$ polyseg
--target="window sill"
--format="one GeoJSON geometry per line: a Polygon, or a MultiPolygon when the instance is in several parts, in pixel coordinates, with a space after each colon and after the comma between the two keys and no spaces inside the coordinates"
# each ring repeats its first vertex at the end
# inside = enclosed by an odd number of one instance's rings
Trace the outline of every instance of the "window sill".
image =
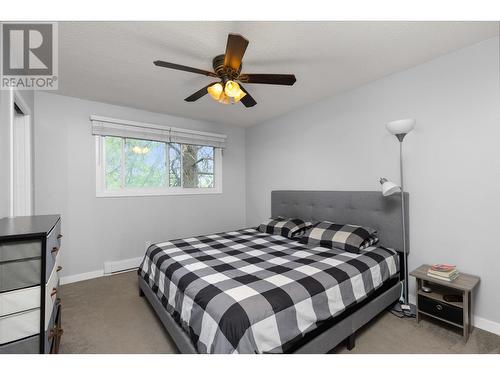
{"type": "Polygon", "coordinates": [[[204,188],[202,189],[192,188],[194,189],[170,190],[141,190],[111,191],[96,191],[96,198],[128,197],[165,196],[193,195],[209,195],[222,194],[222,189],[212,188],[214,189],[208,189],[204,188]]]}

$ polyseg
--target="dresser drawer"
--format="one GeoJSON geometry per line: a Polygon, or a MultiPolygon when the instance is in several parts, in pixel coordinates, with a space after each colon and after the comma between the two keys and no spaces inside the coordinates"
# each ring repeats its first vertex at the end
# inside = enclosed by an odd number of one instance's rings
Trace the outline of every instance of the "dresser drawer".
{"type": "Polygon", "coordinates": [[[55,321],[55,324],[57,328],[57,334],[55,338],[51,347],[51,354],[58,354],[59,352],[59,348],[63,333],[62,324],[62,307],[59,303],[57,310],[55,321]]]}
{"type": "Polygon", "coordinates": [[[418,307],[422,312],[430,314],[434,316],[456,324],[461,325],[463,324],[463,310],[459,307],[450,305],[436,300],[431,299],[421,295],[418,295],[418,307]]]}
{"type": "Polygon", "coordinates": [[[61,307],[60,302],[54,305],[53,312],[51,316],[50,322],[45,333],[45,354],[52,353],[57,353],[61,336],[63,332],[61,328],[61,307]]]}
{"type": "Polygon", "coordinates": [[[59,271],[58,273],[59,265],[59,255],[56,259],[55,265],[53,269],[49,279],[46,285],[45,310],[45,326],[49,328],[49,321],[54,308],[54,305],[57,299],[57,290],[59,287],[59,271]]]}
{"type": "Polygon", "coordinates": [[[40,285],[40,275],[41,259],[33,259],[31,260],[9,262],[0,264],[0,292],[8,291],[23,288],[31,287],[36,285],[40,285]]]}
{"type": "Polygon", "coordinates": [[[39,354],[39,335],[35,335],[30,337],[13,342],[0,346],[0,354],[39,354]]]}
{"type": "MultiPolygon", "coordinates": [[[[0,293],[0,316],[3,316],[20,312],[40,307],[40,286],[35,286],[35,287],[19,289],[2,293],[0,293]]],[[[60,268],[59,263],[59,257],[57,257],[51,274],[47,282],[45,290],[46,296],[45,300],[46,324],[47,324],[55,301],[57,297],[57,289],[59,286],[59,272],[60,268]]]]}
{"type": "Polygon", "coordinates": [[[35,287],[27,288],[8,292],[0,293],[0,317],[3,316],[20,312],[40,307],[40,286],[35,287]]]}
{"type": "Polygon", "coordinates": [[[0,262],[10,261],[17,260],[21,260],[26,258],[30,258],[41,257],[41,241],[37,240],[33,241],[31,240],[29,241],[16,241],[0,244],[0,262]]]}
{"type": "Polygon", "coordinates": [[[47,236],[46,243],[46,253],[47,251],[46,260],[46,280],[48,281],[54,267],[56,258],[59,253],[60,248],[61,244],[61,239],[62,237],[60,231],[60,221],[59,219],[53,228],[47,236]]]}
{"type": "Polygon", "coordinates": [[[40,309],[35,309],[29,311],[5,316],[0,318],[0,344],[4,344],[13,341],[25,338],[39,333],[40,325],[40,309]]]}

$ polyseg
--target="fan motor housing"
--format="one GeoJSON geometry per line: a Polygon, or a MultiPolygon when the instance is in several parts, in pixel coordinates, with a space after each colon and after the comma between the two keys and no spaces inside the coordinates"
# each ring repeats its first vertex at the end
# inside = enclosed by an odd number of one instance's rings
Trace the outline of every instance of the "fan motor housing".
{"type": "Polygon", "coordinates": [[[241,71],[243,63],[242,63],[237,71],[228,66],[224,65],[225,55],[223,54],[214,57],[213,62],[213,68],[215,73],[224,81],[231,80],[235,80],[239,75],[241,71]]]}

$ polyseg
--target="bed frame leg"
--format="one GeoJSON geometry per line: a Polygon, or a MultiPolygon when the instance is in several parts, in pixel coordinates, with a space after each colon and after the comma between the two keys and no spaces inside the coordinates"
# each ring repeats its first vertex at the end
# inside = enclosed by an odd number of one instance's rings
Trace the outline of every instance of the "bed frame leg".
{"type": "Polygon", "coordinates": [[[347,344],[346,342],[347,350],[349,350],[350,351],[354,349],[355,345],[355,333],[352,333],[347,339],[347,344]]]}
{"type": "Polygon", "coordinates": [[[139,287],[139,295],[140,297],[144,297],[145,295],[142,289],[139,287]]]}

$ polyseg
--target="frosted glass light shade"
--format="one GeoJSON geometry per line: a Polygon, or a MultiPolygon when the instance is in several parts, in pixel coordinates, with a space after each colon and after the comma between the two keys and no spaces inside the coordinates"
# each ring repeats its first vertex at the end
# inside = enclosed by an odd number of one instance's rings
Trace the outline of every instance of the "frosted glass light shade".
{"type": "Polygon", "coordinates": [[[404,119],[393,121],[390,122],[386,124],[386,127],[389,132],[395,135],[400,134],[406,134],[413,130],[416,122],[415,119],[409,118],[408,119],[404,119]]]}
{"type": "Polygon", "coordinates": [[[207,90],[211,97],[215,100],[219,100],[223,91],[223,85],[222,87],[221,83],[215,83],[207,88],[207,90]]]}
{"type": "Polygon", "coordinates": [[[238,83],[231,80],[228,80],[225,85],[224,89],[225,95],[232,98],[238,96],[241,90],[239,85],[238,83]]]}
{"type": "Polygon", "coordinates": [[[401,191],[401,187],[390,181],[389,181],[385,178],[381,178],[380,180],[382,191],[383,196],[389,196],[393,194],[401,191]]]}

